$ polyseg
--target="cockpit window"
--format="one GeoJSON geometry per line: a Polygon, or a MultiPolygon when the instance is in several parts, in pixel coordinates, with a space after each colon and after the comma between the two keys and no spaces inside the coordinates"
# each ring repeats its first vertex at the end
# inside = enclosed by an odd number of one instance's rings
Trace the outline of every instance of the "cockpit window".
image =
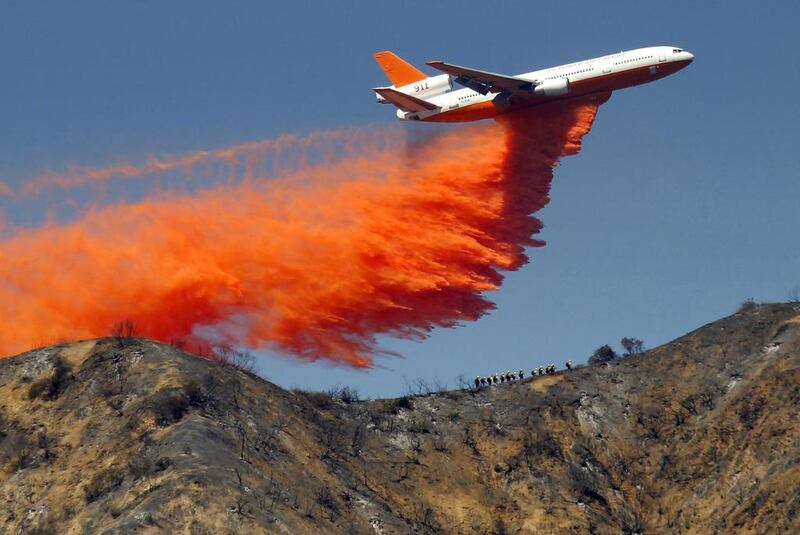
{"type": "Polygon", "coordinates": [[[681,49],[673,49],[673,53],[679,53],[684,51],[681,49]]]}

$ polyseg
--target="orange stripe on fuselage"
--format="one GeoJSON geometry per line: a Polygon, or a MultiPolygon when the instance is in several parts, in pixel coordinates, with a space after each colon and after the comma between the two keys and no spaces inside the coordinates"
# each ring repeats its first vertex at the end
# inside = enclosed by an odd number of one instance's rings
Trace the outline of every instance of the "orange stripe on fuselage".
{"type": "Polygon", "coordinates": [[[457,109],[445,111],[425,118],[420,120],[428,122],[464,122],[481,120],[493,117],[501,113],[492,103],[492,101],[481,102],[461,107],[457,109]]]}
{"type": "Polygon", "coordinates": [[[535,106],[543,105],[551,102],[571,99],[593,93],[609,92],[615,90],[635,86],[654,81],[674,73],[688,65],[691,61],[687,60],[655,64],[622,71],[615,72],[591,78],[571,82],[569,94],[555,97],[545,97],[521,95],[515,97],[518,101],[507,109],[503,111],[498,110],[490,101],[481,102],[446,111],[421,119],[426,122],[460,122],[475,121],[490,118],[505,113],[535,106]],[[650,72],[651,66],[656,68],[655,75],[650,72]]]}
{"type": "MultiPolygon", "coordinates": [[[[688,65],[691,61],[687,60],[655,64],[622,71],[614,72],[600,76],[576,81],[571,83],[571,87],[577,95],[600,91],[615,90],[635,86],[654,81],[674,73],[688,65]],[[655,67],[656,73],[651,75],[650,71],[651,67],[655,67]]],[[[573,96],[571,91],[567,98],[573,96]]]]}

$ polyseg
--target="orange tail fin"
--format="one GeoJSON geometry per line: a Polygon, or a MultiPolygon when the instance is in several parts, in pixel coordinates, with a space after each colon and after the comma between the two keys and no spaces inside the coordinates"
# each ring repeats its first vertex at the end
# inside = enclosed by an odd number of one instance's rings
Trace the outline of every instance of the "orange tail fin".
{"type": "Polygon", "coordinates": [[[402,86],[427,78],[428,76],[390,51],[384,51],[373,54],[375,59],[388,78],[396,88],[402,86]]]}

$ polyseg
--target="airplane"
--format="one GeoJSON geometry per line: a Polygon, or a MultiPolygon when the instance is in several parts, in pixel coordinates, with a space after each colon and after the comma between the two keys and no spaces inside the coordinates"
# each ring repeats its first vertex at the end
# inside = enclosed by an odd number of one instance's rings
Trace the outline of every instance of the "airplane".
{"type": "Polygon", "coordinates": [[[441,61],[430,61],[426,64],[446,74],[430,77],[392,52],[386,51],[375,53],[374,57],[393,85],[373,88],[379,103],[391,103],[397,107],[397,117],[401,120],[437,122],[462,122],[482,120],[520,109],[596,93],[602,93],[651,82],[674,73],[690,64],[694,58],[693,54],[679,47],[659,46],[632,50],[522,74],[511,76],[455,65],[441,61]],[[465,88],[453,90],[454,82],[465,88]]]}

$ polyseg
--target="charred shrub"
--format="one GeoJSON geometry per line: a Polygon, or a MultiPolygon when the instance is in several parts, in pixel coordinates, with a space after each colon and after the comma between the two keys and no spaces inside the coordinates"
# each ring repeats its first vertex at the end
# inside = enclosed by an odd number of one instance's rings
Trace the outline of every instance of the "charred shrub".
{"type": "Polygon", "coordinates": [[[60,356],[56,356],[52,361],[53,368],[51,374],[32,383],[29,388],[28,394],[28,398],[32,400],[40,398],[50,401],[56,400],[69,384],[72,379],[72,366],[60,356]]]}
{"type": "Polygon", "coordinates": [[[462,441],[463,444],[472,450],[473,454],[477,457],[482,456],[478,448],[478,444],[470,428],[466,427],[464,430],[464,433],[462,441]]]}
{"type": "Polygon", "coordinates": [[[661,438],[662,434],[666,427],[667,421],[666,414],[663,405],[649,404],[642,406],[636,418],[636,423],[643,429],[643,438],[656,440],[661,438]]]}
{"type": "Polygon", "coordinates": [[[161,457],[154,461],[152,457],[142,448],[128,463],[128,470],[135,479],[143,478],[147,478],[155,473],[164,471],[172,465],[172,460],[167,457],[161,457]]]}
{"type": "Polygon", "coordinates": [[[56,459],[58,442],[53,438],[49,436],[42,430],[36,431],[23,427],[16,421],[9,424],[0,415],[0,471],[7,469],[15,471],[38,466],[49,463],[56,459]]]}
{"type": "Polygon", "coordinates": [[[37,524],[28,528],[24,532],[28,535],[58,535],[59,531],[59,523],[54,519],[52,515],[47,515],[39,520],[37,524]]]}
{"type": "Polygon", "coordinates": [[[503,520],[499,518],[495,520],[494,528],[492,532],[491,531],[492,535],[507,535],[510,533],[507,528],[503,520]]]}
{"type": "Polygon", "coordinates": [[[790,303],[799,304],[800,304],[800,285],[793,287],[789,294],[788,299],[790,303]]]}
{"type": "Polygon", "coordinates": [[[413,399],[407,396],[405,396],[398,398],[384,401],[384,409],[386,413],[393,414],[398,414],[401,409],[413,410],[413,399]]]}
{"type": "Polygon", "coordinates": [[[33,400],[38,398],[48,389],[49,377],[44,377],[46,378],[41,378],[30,385],[28,393],[28,399],[33,400]]]}
{"type": "Polygon", "coordinates": [[[749,429],[754,429],[764,412],[766,404],[765,398],[759,396],[758,398],[743,401],[737,411],[740,421],[749,429]]]}
{"type": "Polygon", "coordinates": [[[206,393],[199,383],[195,379],[191,379],[184,383],[182,389],[187,400],[190,406],[197,407],[202,407],[208,399],[206,393]]]}
{"type": "Polygon", "coordinates": [[[597,503],[608,509],[609,505],[606,499],[602,494],[602,485],[597,471],[605,472],[591,451],[583,446],[577,444],[573,449],[574,460],[569,466],[570,482],[573,489],[578,495],[578,496],[597,503]]]}
{"type": "Polygon", "coordinates": [[[758,306],[752,297],[742,302],[738,308],[737,313],[741,313],[748,312],[754,310],[758,306]]]}
{"type": "Polygon", "coordinates": [[[320,437],[319,442],[322,448],[320,459],[328,461],[333,461],[341,454],[345,451],[347,436],[344,427],[337,422],[325,420],[320,420],[318,424],[320,429],[320,437]]]}
{"type": "Polygon", "coordinates": [[[118,347],[122,348],[130,344],[131,340],[136,336],[137,331],[137,327],[134,321],[130,319],[124,319],[126,320],[119,321],[113,324],[111,328],[111,335],[114,339],[118,347]]]}
{"type": "Polygon", "coordinates": [[[178,390],[166,389],[158,392],[151,400],[151,409],[158,425],[164,426],[179,421],[189,409],[190,405],[187,397],[183,391],[178,390]]]}
{"type": "Polygon", "coordinates": [[[155,463],[155,468],[156,472],[160,472],[165,470],[172,466],[173,462],[169,457],[160,457],[155,463]]]}
{"type": "Polygon", "coordinates": [[[318,410],[327,410],[334,406],[334,401],[331,395],[326,392],[315,392],[305,391],[297,389],[294,393],[309,402],[312,406],[318,410]]]}
{"type": "Polygon", "coordinates": [[[523,440],[523,452],[526,458],[542,456],[549,457],[561,461],[565,458],[564,453],[559,442],[555,439],[553,435],[544,430],[536,430],[526,435],[523,440]]]}
{"type": "Polygon", "coordinates": [[[149,400],[148,407],[155,419],[158,425],[165,426],[176,422],[182,419],[185,414],[193,407],[202,407],[207,398],[201,386],[195,380],[189,380],[179,388],[166,388],[159,391],[149,400]]]}
{"type": "Polygon", "coordinates": [[[644,342],[640,339],[633,337],[623,337],[620,342],[621,345],[625,351],[623,356],[627,357],[631,356],[635,356],[643,353],[644,349],[644,342]]]}
{"type": "Polygon", "coordinates": [[[395,399],[395,405],[398,409],[402,409],[413,410],[413,399],[407,396],[402,396],[402,397],[395,399]]]}
{"type": "Polygon", "coordinates": [[[86,503],[90,503],[100,498],[120,486],[124,478],[123,472],[114,466],[110,466],[101,470],[94,475],[84,489],[84,496],[86,503]]]}
{"type": "Polygon", "coordinates": [[[433,509],[429,506],[420,504],[416,506],[411,519],[414,523],[419,533],[426,534],[435,534],[445,532],[433,509]]]}
{"type": "Polygon", "coordinates": [[[124,397],[121,395],[123,392],[123,381],[115,381],[111,382],[98,384],[97,391],[98,395],[103,398],[108,406],[115,411],[120,411],[124,405],[125,401],[124,397]]]}
{"type": "Polygon", "coordinates": [[[27,433],[19,427],[17,422],[9,423],[0,414],[0,470],[9,467],[13,472],[35,465],[35,449],[34,445],[30,440],[27,433]]]}
{"type": "Polygon", "coordinates": [[[317,504],[328,510],[334,516],[338,516],[340,512],[340,507],[335,497],[327,485],[324,485],[318,489],[315,497],[317,504]]]}
{"type": "Polygon", "coordinates": [[[118,382],[112,382],[110,383],[103,383],[99,385],[97,392],[101,397],[105,399],[109,399],[119,395],[122,391],[118,382]]]}
{"type": "Polygon", "coordinates": [[[357,457],[363,452],[367,437],[367,429],[364,424],[358,423],[355,427],[353,431],[353,436],[351,442],[351,446],[352,454],[357,457]]]}
{"type": "Polygon", "coordinates": [[[134,479],[146,478],[147,477],[154,473],[154,464],[147,454],[140,453],[131,459],[128,464],[129,472],[133,475],[134,479]]]}
{"type": "Polygon", "coordinates": [[[235,368],[249,374],[254,374],[256,361],[254,355],[248,351],[239,350],[234,348],[228,344],[223,344],[210,351],[211,358],[221,363],[235,368]]]}
{"type": "Polygon", "coordinates": [[[354,403],[360,401],[359,393],[354,387],[344,386],[340,387],[333,388],[329,391],[329,395],[334,399],[340,401],[344,403],[354,403]]]}
{"type": "Polygon", "coordinates": [[[410,433],[415,434],[422,434],[430,432],[430,424],[426,419],[421,417],[417,417],[408,422],[406,430],[410,433]]]}
{"type": "Polygon", "coordinates": [[[610,346],[606,344],[597,348],[588,359],[588,363],[591,365],[595,365],[602,364],[610,362],[614,360],[618,357],[616,353],[610,346]]]}
{"type": "Polygon", "coordinates": [[[155,418],[157,424],[163,426],[174,423],[182,419],[190,407],[189,397],[182,390],[170,389],[165,389],[156,393],[150,400],[149,407],[155,418]]]}

